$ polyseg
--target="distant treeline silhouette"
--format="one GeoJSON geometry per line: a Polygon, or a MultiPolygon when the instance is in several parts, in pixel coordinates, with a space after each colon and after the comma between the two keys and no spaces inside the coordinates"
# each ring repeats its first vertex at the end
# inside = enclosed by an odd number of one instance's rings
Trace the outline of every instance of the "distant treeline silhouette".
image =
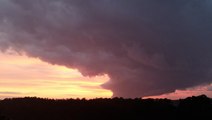
{"type": "Polygon", "coordinates": [[[88,100],[84,99],[67,99],[63,100],[45,99],[33,97],[6,99],[0,101],[0,120],[139,120],[156,118],[159,119],[192,119],[198,118],[200,119],[204,119],[208,117],[211,118],[212,116],[212,100],[204,95],[193,97],[189,97],[185,99],[176,100],[162,99],[144,99],[138,98],[134,99],[112,98],[113,99],[105,98],[101,98],[88,100]]]}

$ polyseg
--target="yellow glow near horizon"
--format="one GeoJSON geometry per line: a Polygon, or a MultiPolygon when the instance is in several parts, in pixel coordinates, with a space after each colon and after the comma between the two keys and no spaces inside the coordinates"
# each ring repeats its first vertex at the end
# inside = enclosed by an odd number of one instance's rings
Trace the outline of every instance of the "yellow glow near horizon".
{"type": "Polygon", "coordinates": [[[109,80],[107,75],[91,77],[86,77],[82,76],[78,70],[74,69],[70,69],[63,66],[56,65],[52,65],[35,58],[30,58],[24,55],[19,55],[13,52],[5,53],[0,53],[0,98],[13,97],[35,96],[39,97],[52,98],[85,98],[108,97],[112,97],[112,91],[101,88],[101,84],[102,84],[109,80]]]}
{"type": "MultiPolygon", "coordinates": [[[[25,55],[20,55],[12,51],[4,53],[0,52],[0,99],[11,97],[23,97],[27,96],[49,98],[59,98],[57,99],[66,98],[87,98],[87,99],[99,97],[112,97],[112,91],[101,88],[101,85],[109,80],[109,78],[107,75],[97,76],[91,78],[82,76],[80,72],[76,69],[72,69],[62,66],[56,65],[52,65],[35,58],[30,58],[25,55]]],[[[192,95],[196,95],[205,94],[212,97],[212,92],[207,90],[209,86],[212,89],[212,83],[211,85],[195,88],[183,90],[177,90],[172,93],[155,96],[143,97],[146,98],[164,98],[175,99],[184,98],[192,95]]]]}

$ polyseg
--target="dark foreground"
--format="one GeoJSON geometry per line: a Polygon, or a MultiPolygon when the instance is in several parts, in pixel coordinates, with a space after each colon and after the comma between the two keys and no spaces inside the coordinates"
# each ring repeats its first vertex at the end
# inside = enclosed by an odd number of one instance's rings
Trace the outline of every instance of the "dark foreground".
{"type": "Polygon", "coordinates": [[[162,119],[193,119],[195,118],[204,119],[212,117],[212,100],[202,94],[201,96],[195,97],[191,97],[181,100],[173,101],[166,99],[124,99],[120,98],[106,99],[99,99],[87,100],[83,99],[79,100],[70,99],[64,100],[55,100],[35,98],[23,98],[7,99],[0,101],[0,120],[145,120],[153,118],[164,120],[162,119]]]}

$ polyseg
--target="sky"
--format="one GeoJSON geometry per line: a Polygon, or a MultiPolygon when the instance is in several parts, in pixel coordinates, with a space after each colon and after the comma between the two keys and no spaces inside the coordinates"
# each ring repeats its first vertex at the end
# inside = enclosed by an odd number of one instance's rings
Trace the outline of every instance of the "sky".
{"type": "MultiPolygon", "coordinates": [[[[109,98],[113,95],[112,91],[102,88],[101,85],[108,81],[109,77],[106,75],[97,76],[93,77],[84,77],[78,70],[65,67],[66,66],[53,65],[46,62],[41,61],[40,59],[36,58],[27,57],[26,55],[18,53],[12,50],[8,50],[5,52],[0,52],[0,60],[1,58],[0,65],[0,99],[18,97],[27,97],[25,96],[34,97],[51,98],[55,99],[78,98],[83,98],[90,99],[103,97],[104,98],[109,98]]],[[[148,96],[143,98],[165,98],[174,99],[185,98],[189,96],[205,94],[212,97],[212,86],[208,85],[198,87],[194,88],[190,88],[185,90],[177,90],[173,93],[160,95],[156,96],[148,96]]]]}
{"type": "Polygon", "coordinates": [[[163,96],[182,97],[187,95],[206,94],[210,96],[212,76],[212,38],[211,34],[212,28],[212,0],[206,0],[138,0],[88,0],[90,1],[79,0],[0,0],[0,43],[1,59],[5,61],[0,69],[1,78],[2,92],[3,96],[17,96],[22,94],[26,94],[44,97],[64,97],[69,92],[72,96],[99,97],[133,97],[163,96]],[[68,78],[64,78],[67,74],[71,74],[68,78]],[[18,88],[15,90],[9,89],[12,88],[18,88]],[[76,75],[76,79],[72,77],[76,75]],[[14,62],[10,63],[11,59],[14,62]],[[18,65],[12,65],[13,63],[18,65]]]}
{"type": "Polygon", "coordinates": [[[108,98],[112,96],[112,92],[109,90],[102,89],[100,85],[109,80],[107,75],[98,76],[92,77],[83,77],[79,71],[75,69],[70,69],[64,66],[52,65],[42,61],[37,58],[30,58],[25,55],[21,55],[13,51],[8,51],[5,53],[0,52],[0,60],[1,58],[0,65],[0,99],[16,97],[25,97],[27,96],[32,97],[53,98],[57,99],[74,98],[85,98],[89,99],[94,98],[104,97],[108,98]]]}

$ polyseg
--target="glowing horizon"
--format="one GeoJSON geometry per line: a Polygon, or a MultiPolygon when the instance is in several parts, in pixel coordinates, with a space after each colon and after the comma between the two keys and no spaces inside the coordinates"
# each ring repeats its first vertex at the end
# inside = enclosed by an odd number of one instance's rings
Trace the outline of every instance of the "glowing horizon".
{"type": "MultiPolygon", "coordinates": [[[[56,99],[75,98],[85,98],[87,99],[103,97],[104,98],[108,98],[112,97],[112,91],[102,88],[101,85],[109,80],[109,78],[106,74],[101,76],[90,77],[86,77],[82,75],[79,71],[75,69],[71,69],[64,66],[57,65],[53,65],[46,62],[44,62],[37,58],[31,58],[25,55],[21,55],[13,51],[10,50],[6,52],[0,52],[0,85],[0,99],[18,97],[33,97],[52,98],[56,99]]],[[[211,91],[207,89],[212,88],[212,84],[207,86],[197,87],[184,90],[176,90],[175,92],[161,95],[145,97],[143,98],[164,98],[175,99],[184,98],[192,95],[196,95],[205,94],[211,96],[211,91]]]]}
{"type": "Polygon", "coordinates": [[[25,55],[20,55],[14,52],[10,52],[4,53],[0,52],[0,60],[1,58],[0,65],[0,98],[15,97],[26,97],[24,96],[51,98],[86,98],[107,97],[111,97],[113,93],[109,90],[106,90],[101,87],[101,83],[102,84],[109,80],[108,76],[106,75],[91,77],[86,77],[82,76],[80,72],[76,69],[72,69],[62,66],[56,65],[52,65],[48,63],[42,61],[37,58],[30,58],[25,55]]]}

